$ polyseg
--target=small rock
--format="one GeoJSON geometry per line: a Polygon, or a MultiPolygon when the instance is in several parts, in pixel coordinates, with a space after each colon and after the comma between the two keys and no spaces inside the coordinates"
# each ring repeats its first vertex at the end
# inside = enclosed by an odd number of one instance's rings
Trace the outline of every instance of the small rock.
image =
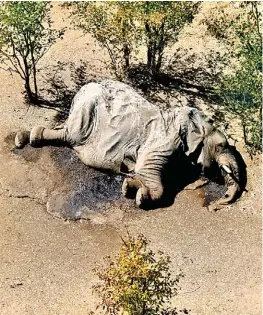
{"type": "Polygon", "coordinates": [[[12,288],[14,288],[18,286],[22,286],[24,284],[19,280],[14,280],[14,282],[9,286],[12,288]]]}

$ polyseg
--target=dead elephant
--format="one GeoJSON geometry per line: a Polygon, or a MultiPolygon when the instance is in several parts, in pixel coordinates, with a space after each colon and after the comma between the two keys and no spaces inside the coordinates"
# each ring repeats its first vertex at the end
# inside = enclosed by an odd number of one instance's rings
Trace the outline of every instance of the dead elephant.
{"type": "Polygon", "coordinates": [[[133,173],[123,181],[122,192],[127,197],[133,189],[137,192],[134,196],[139,207],[145,208],[161,199],[164,191],[162,176],[163,170],[171,156],[178,153],[207,169],[211,168],[211,163],[216,162],[220,169],[228,189],[224,197],[217,201],[217,205],[224,205],[234,201],[240,190],[239,179],[239,168],[235,157],[225,137],[219,130],[215,129],[208,119],[197,109],[189,107],[182,107],[167,111],[163,111],[146,100],[128,85],[115,81],[106,80],[99,83],[90,83],[82,87],[74,97],[68,119],[63,126],[53,129],[46,129],[42,127],[34,127],[31,132],[18,132],[15,141],[16,147],[21,148],[28,143],[33,146],[45,145],[51,142],[62,142],[73,148],[82,162],[91,167],[118,172],[133,173]]]}

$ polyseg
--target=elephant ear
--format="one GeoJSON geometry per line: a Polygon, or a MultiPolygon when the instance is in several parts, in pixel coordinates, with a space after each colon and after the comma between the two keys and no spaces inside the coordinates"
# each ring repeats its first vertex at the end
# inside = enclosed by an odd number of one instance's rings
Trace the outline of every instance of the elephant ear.
{"type": "Polygon", "coordinates": [[[204,140],[206,136],[213,128],[213,126],[208,122],[206,118],[202,113],[195,109],[192,109],[188,114],[188,118],[185,128],[184,141],[184,146],[185,146],[184,150],[186,155],[189,155],[193,153],[202,145],[204,140]]]}
{"type": "Polygon", "coordinates": [[[190,125],[188,130],[187,139],[187,145],[188,149],[185,153],[188,155],[189,155],[194,152],[195,152],[199,145],[203,142],[205,135],[205,133],[202,127],[198,126],[193,122],[192,121],[188,124],[190,125]]]}

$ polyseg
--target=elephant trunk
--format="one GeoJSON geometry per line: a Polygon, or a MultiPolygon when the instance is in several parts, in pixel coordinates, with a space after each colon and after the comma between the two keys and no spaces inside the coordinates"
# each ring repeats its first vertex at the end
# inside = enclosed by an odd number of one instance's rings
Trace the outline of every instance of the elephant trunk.
{"type": "Polygon", "coordinates": [[[240,190],[240,183],[239,168],[236,160],[234,156],[230,153],[223,153],[218,156],[217,161],[218,164],[221,170],[225,183],[227,186],[227,190],[224,197],[218,200],[217,204],[221,204],[223,205],[228,204],[234,201],[238,194],[240,190]]]}

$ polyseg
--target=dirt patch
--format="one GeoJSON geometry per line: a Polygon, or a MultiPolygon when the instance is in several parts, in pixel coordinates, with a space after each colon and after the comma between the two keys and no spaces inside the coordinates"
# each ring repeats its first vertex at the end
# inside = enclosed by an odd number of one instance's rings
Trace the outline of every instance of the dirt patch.
{"type": "Polygon", "coordinates": [[[12,153],[23,158],[25,161],[30,162],[34,162],[34,163],[38,161],[41,155],[41,148],[34,148],[30,146],[29,145],[24,147],[23,150],[15,148],[15,144],[14,144],[16,133],[12,132],[14,133],[11,133],[5,137],[4,142],[6,145],[6,149],[12,153]]]}
{"type": "Polygon", "coordinates": [[[11,152],[16,155],[21,156],[25,161],[30,162],[34,162],[34,163],[38,161],[41,156],[41,148],[35,148],[28,146],[27,146],[22,150],[15,148],[11,149],[11,152]]]}
{"type": "Polygon", "coordinates": [[[9,134],[4,138],[4,143],[5,143],[7,147],[13,148],[14,146],[14,142],[16,133],[14,132],[13,132],[9,134]]]}

